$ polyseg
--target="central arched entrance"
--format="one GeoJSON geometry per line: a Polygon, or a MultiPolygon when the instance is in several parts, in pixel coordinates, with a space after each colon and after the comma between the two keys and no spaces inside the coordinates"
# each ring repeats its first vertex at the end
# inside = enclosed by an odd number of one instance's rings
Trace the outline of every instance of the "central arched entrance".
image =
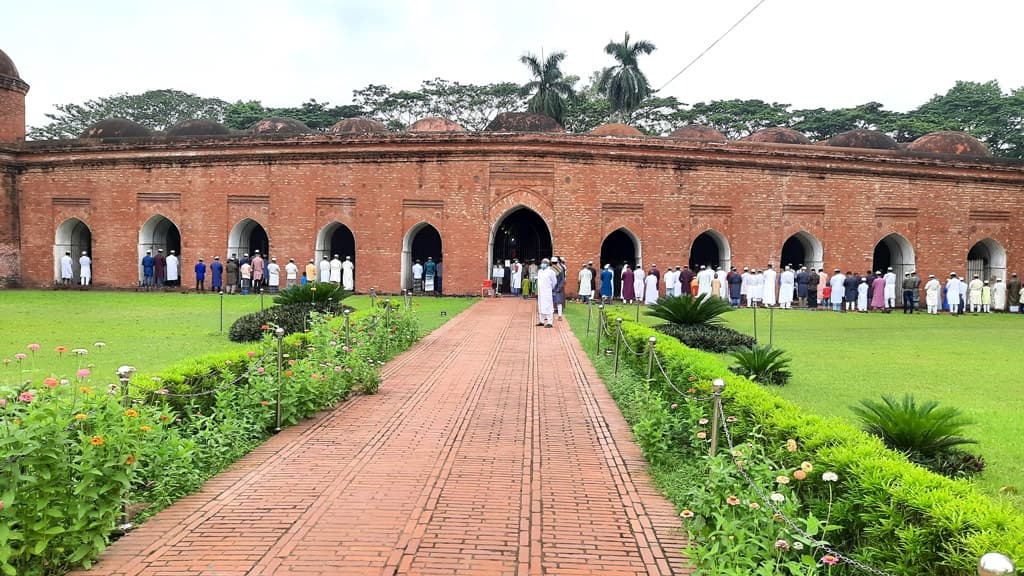
{"type": "Polygon", "coordinates": [[[92,245],[91,230],[84,222],[77,218],[68,218],[56,230],[53,253],[54,257],[54,278],[58,283],[61,278],[61,258],[67,254],[71,256],[73,267],[73,281],[78,282],[80,275],[80,258],[83,252],[92,257],[92,245]]]}
{"type": "MultiPolygon", "coordinates": [[[[435,227],[425,222],[421,222],[410,229],[405,236],[403,241],[401,279],[401,289],[413,290],[411,267],[418,260],[422,265],[431,257],[437,264],[443,262],[443,245],[441,236],[435,227]]],[[[439,293],[443,290],[443,281],[444,275],[442,269],[442,282],[439,293]]]]}
{"type": "MultiPolygon", "coordinates": [[[[520,206],[507,212],[497,222],[492,230],[489,251],[489,260],[485,278],[490,278],[493,265],[499,262],[503,265],[517,259],[522,263],[532,260],[537,261],[552,256],[552,239],[549,228],[539,214],[528,208],[520,206]]],[[[507,278],[502,283],[502,292],[510,292],[510,283],[507,278]]]]}
{"type": "Polygon", "coordinates": [[[317,260],[325,256],[331,258],[337,254],[342,261],[348,256],[355,263],[356,258],[354,234],[346,225],[336,221],[328,224],[321,229],[317,237],[316,252],[317,260]]]}
{"type": "Polygon", "coordinates": [[[173,250],[176,255],[181,256],[181,236],[178,227],[169,219],[163,215],[157,214],[148,219],[139,230],[138,250],[139,274],[138,281],[143,282],[143,272],[141,261],[148,251],[155,256],[159,250],[164,250],[165,254],[169,254],[173,250]]]}
{"type": "Polygon", "coordinates": [[[986,238],[972,245],[967,256],[967,278],[972,278],[975,273],[983,280],[990,280],[994,278],[1006,280],[1006,251],[998,242],[991,238],[986,238]]]}
{"type": "Polygon", "coordinates": [[[897,278],[897,284],[896,296],[898,305],[902,305],[902,281],[905,275],[915,270],[915,257],[913,247],[905,237],[897,233],[891,233],[880,240],[873,249],[872,269],[884,273],[891,267],[897,278]]]}
{"type": "Polygon", "coordinates": [[[728,271],[731,264],[731,252],[728,241],[720,232],[712,229],[704,232],[696,237],[690,246],[689,266],[691,270],[698,270],[703,265],[713,269],[719,266],[728,271]]]}
{"type": "Polygon", "coordinates": [[[784,243],[779,262],[781,267],[792,266],[794,270],[799,270],[803,265],[812,271],[823,267],[823,251],[821,243],[816,237],[805,231],[801,231],[789,237],[784,243]]]}
{"type": "Polygon", "coordinates": [[[625,228],[620,228],[607,235],[602,243],[600,257],[599,276],[605,265],[610,264],[614,272],[613,297],[620,296],[623,266],[627,264],[634,269],[641,264],[641,257],[640,242],[631,231],[625,228]]]}
{"type": "Polygon", "coordinates": [[[227,253],[228,257],[235,255],[240,261],[244,254],[252,255],[257,249],[265,258],[269,253],[269,237],[261,224],[247,217],[235,225],[230,234],[227,253]]]}

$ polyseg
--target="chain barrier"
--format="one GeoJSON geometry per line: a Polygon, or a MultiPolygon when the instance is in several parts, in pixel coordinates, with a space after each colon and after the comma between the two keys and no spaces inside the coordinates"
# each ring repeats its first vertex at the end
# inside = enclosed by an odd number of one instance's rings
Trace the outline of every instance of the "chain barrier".
{"type": "MultiPolygon", "coordinates": [[[[815,548],[819,549],[843,562],[860,570],[879,576],[894,576],[889,573],[879,569],[868,566],[850,557],[843,555],[824,542],[818,540],[809,534],[783,513],[779,507],[749,475],[743,467],[737,464],[737,469],[746,480],[752,489],[756,492],[762,503],[774,513],[775,517],[780,519],[792,530],[798,534],[815,548]]],[[[723,416],[720,421],[729,449],[730,456],[735,464],[736,462],[735,447],[730,433],[719,396],[716,402],[719,412],[723,416]]]]}
{"type": "Polygon", "coordinates": [[[152,395],[157,395],[161,397],[180,398],[191,398],[209,395],[234,386],[243,380],[251,376],[253,372],[257,371],[262,365],[265,360],[274,354],[274,352],[269,352],[254,362],[241,374],[232,381],[226,384],[200,392],[180,394],[176,393],[156,391],[148,391],[152,395]]]}

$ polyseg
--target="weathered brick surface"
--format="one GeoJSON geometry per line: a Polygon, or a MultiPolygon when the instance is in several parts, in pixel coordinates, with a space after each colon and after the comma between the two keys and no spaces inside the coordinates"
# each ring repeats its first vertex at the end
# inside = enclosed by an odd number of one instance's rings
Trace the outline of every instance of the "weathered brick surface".
{"type": "Polygon", "coordinates": [[[108,286],[131,286],[137,281],[139,228],[156,213],[168,217],[181,229],[187,284],[196,257],[226,256],[229,232],[242,218],[253,218],[267,229],[273,254],[301,262],[313,256],[318,230],[336,220],[354,231],[360,289],[400,290],[403,239],[419,222],[437,227],[443,239],[447,293],[472,293],[488,272],[488,243],[493,229],[508,211],[522,205],[540,214],[551,229],[556,252],[576,263],[598,257],[604,236],[623,226],[639,238],[644,263],[685,264],[693,239],[708,229],[719,231],[729,244],[732,264],[756,266],[779,262],[782,245],[789,236],[803,229],[823,244],[825,266],[862,271],[870,267],[874,245],[891,232],[903,235],[915,252],[916,267],[925,274],[965,270],[967,252],[976,241],[991,237],[1007,251],[1009,269],[1024,267],[1024,237],[1019,206],[1024,196],[1024,165],[1018,162],[911,156],[902,153],[749,143],[707,144],[656,139],[620,139],[585,136],[526,134],[396,134],[359,137],[310,136],[279,140],[161,141],[121,145],[74,142],[29,143],[12,148],[8,161],[17,193],[17,211],[0,214],[0,229],[19,229],[20,270],[5,273],[31,287],[50,283],[54,275],[54,230],[69,217],[81,218],[92,230],[95,283],[108,286]]]}
{"type": "Polygon", "coordinates": [[[483,574],[669,575],[690,573],[682,552],[686,542],[673,507],[650,486],[643,459],[628,427],[567,325],[553,329],[533,328],[535,303],[506,299],[479,302],[386,366],[380,394],[354,399],[306,423],[287,429],[193,494],[162,512],[105,551],[96,567],[80,576],[240,574],[262,576],[296,574],[483,574]]]}

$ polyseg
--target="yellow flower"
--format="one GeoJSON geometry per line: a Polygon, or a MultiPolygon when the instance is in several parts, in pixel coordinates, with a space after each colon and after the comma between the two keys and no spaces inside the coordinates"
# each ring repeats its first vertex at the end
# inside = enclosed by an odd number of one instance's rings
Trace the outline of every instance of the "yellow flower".
{"type": "Polygon", "coordinates": [[[100,436],[93,436],[90,440],[90,444],[94,446],[100,446],[104,444],[104,439],[100,436]]]}
{"type": "Polygon", "coordinates": [[[800,467],[804,472],[810,474],[813,470],[813,466],[810,462],[806,461],[805,461],[801,463],[800,467]]]}
{"type": "Polygon", "coordinates": [[[139,427],[140,430],[144,432],[147,432],[152,430],[152,427],[145,425],[143,425],[139,427]]]}
{"type": "Polygon", "coordinates": [[[80,387],[78,390],[84,394],[90,394],[92,393],[92,389],[88,387],[84,386],[80,387]]]}
{"type": "Polygon", "coordinates": [[[125,410],[124,415],[130,417],[138,417],[140,413],[136,410],[132,409],[129,409],[125,410]]]}
{"type": "Polygon", "coordinates": [[[792,452],[796,452],[798,447],[797,446],[797,442],[793,439],[788,439],[786,445],[787,451],[792,452]]]}
{"type": "Polygon", "coordinates": [[[73,417],[77,420],[84,420],[88,418],[88,415],[84,413],[78,413],[73,417]]]}

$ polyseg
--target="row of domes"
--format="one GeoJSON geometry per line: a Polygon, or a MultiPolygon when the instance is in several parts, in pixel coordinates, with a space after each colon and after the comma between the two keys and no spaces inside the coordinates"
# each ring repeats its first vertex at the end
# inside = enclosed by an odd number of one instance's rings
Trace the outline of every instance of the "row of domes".
{"type": "MultiPolygon", "coordinates": [[[[837,147],[890,150],[905,150],[914,152],[970,156],[991,156],[990,152],[984,144],[966,133],[949,131],[927,134],[904,146],[880,131],[855,129],[816,144],[837,147]]],[[[300,121],[289,118],[268,118],[255,123],[248,131],[237,132],[210,120],[187,120],[170,127],[163,135],[173,138],[217,137],[252,134],[263,136],[292,136],[315,133],[300,121]]],[[[545,115],[523,112],[506,112],[498,115],[484,130],[490,132],[565,132],[553,119],[545,115]]],[[[135,138],[149,138],[158,135],[151,130],[130,120],[115,118],[97,122],[83,132],[80,138],[112,139],[135,138]]],[[[742,139],[749,142],[808,145],[813,143],[803,134],[791,128],[764,128],[742,139]]],[[[384,124],[367,118],[348,118],[338,122],[330,128],[329,133],[339,135],[376,134],[391,132],[384,124]]],[[[714,128],[700,125],[686,125],[669,134],[668,138],[727,143],[727,138],[714,128]]],[[[414,122],[407,131],[412,133],[437,132],[466,132],[465,128],[445,118],[431,117],[414,122]]],[[[590,135],[621,137],[645,137],[636,127],[613,123],[600,126],[591,131],[590,135]]]]}

